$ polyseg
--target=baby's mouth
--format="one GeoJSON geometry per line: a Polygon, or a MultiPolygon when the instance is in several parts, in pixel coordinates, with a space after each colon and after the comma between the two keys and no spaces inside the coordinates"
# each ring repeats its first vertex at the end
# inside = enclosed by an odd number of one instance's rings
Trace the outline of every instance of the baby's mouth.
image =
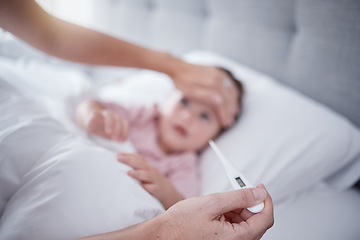
{"type": "Polygon", "coordinates": [[[188,135],[188,134],[185,128],[179,125],[175,125],[173,128],[177,134],[178,133],[180,136],[185,137],[188,135]]]}

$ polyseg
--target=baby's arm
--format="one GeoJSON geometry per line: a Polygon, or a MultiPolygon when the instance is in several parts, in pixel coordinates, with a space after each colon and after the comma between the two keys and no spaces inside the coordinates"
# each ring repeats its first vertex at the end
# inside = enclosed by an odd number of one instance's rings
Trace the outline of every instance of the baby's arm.
{"type": "Polygon", "coordinates": [[[174,161],[169,172],[171,173],[167,177],[168,180],[173,183],[175,187],[184,197],[184,198],[188,198],[192,197],[199,196],[200,190],[200,177],[198,171],[198,160],[197,156],[190,154],[183,156],[178,161],[174,161]]]}
{"type": "Polygon", "coordinates": [[[128,125],[127,121],[123,119],[120,115],[113,111],[108,109],[101,103],[96,101],[91,100],[87,100],[80,103],[76,111],[76,120],[79,125],[85,130],[90,133],[112,140],[121,142],[127,140],[128,130],[128,125]]]}
{"type": "Polygon", "coordinates": [[[128,154],[122,153],[118,155],[118,161],[122,163],[126,164],[133,168],[133,170],[128,171],[128,175],[140,181],[141,185],[144,189],[155,197],[161,202],[165,209],[169,208],[177,202],[184,199],[184,198],[177,190],[171,182],[162,174],[156,169],[148,164],[143,157],[137,154],[128,154]]]}

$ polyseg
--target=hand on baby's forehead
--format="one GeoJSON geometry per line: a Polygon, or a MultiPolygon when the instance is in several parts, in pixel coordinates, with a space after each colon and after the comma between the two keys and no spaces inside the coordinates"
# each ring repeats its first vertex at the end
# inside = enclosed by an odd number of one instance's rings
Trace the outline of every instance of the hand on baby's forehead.
{"type": "MultiPolygon", "coordinates": [[[[181,99],[185,97],[188,101],[197,103],[202,104],[207,107],[212,111],[214,111],[217,118],[225,127],[229,127],[234,124],[235,121],[232,121],[225,125],[223,121],[224,113],[234,115],[235,120],[239,114],[239,110],[241,105],[239,101],[239,96],[242,96],[240,89],[234,81],[238,82],[230,75],[226,71],[222,71],[226,77],[222,79],[217,85],[218,91],[222,95],[215,95],[214,91],[209,91],[209,86],[204,85],[203,87],[199,86],[195,87],[192,89],[187,89],[184,93],[176,89],[170,96],[166,105],[165,109],[165,113],[170,111],[174,106],[181,101],[181,99]]],[[[214,87],[212,85],[212,90],[214,87]]]]}

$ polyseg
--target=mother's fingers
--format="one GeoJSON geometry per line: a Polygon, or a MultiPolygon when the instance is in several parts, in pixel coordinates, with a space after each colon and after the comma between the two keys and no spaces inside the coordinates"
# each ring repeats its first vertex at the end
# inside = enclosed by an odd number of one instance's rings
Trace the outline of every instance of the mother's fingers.
{"type": "MultiPolygon", "coordinates": [[[[247,231],[254,236],[259,236],[265,233],[267,229],[268,229],[274,224],[273,205],[271,197],[268,193],[267,196],[264,202],[264,209],[260,212],[256,214],[251,214],[248,210],[244,210],[241,215],[242,218],[246,219],[247,231]]],[[[244,225],[239,224],[234,226],[235,228],[239,228],[239,232],[243,230],[244,225]]],[[[258,189],[265,189],[264,185],[260,185],[258,189]]]]}
{"type": "Polygon", "coordinates": [[[230,212],[237,209],[241,209],[253,206],[261,202],[265,199],[267,194],[265,190],[260,188],[251,188],[247,189],[242,189],[224,193],[218,194],[209,195],[209,199],[207,208],[209,209],[208,213],[211,215],[210,217],[214,218],[225,213],[230,212]]]}
{"type": "Polygon", "coordinates": [[[238,111],[237,107],[238,107],[237,103],[236,90],[232,80],[230,80],[230,85],[226,83],[225,79],[229,78],[226,72],[217,67],[200,65],[188,64],[186,71],[181,71],[182,75],[177,76],[173,76],[174,82],[179,89],[183,92],[185,96],[189,96],[193,98],[201,101],[213,107],[223,127],[227,127],[231,126],[238,111]]]}
{"type": "Polygon", "coordinates": [[[210,97],[207,98],[207,101],[213,106],[222,126],[224,127],[228,127],[232,125],[234,121],[234,118],[238,111],[237,106],[238,106],[236,93],[237,91],[234,84],[227,74],[223,71],[215,67],[212,72],[213,76],[209,81],[211,81],[205,89],[210,97]]]}
{"type": "MultiPolygon", "coordinates": [[[[244,221],[247,219],[243,219],[240,213],[236,212],[227,212],[229,213],[225,213],[224,215],[226,218],[226,220],[232,223],[241,223],[239,222],[244,221]]],[[[242,211],[248,210],[246,209],[242,209],[242,211]]]]}
{"type": "Polygon", "coordinates": [[[234,88],[223,90],[221,84],[219,88],[213,87],[207,87],[207,88],[199,86],[187,91],[183,93],[186,97],[199,101],[213,108],[219,121],[220,121],[221,126],[225,127],[229,127],[234,123],[234,119],[238,111],[238,105],[236,92],[234,88]]]}
{"type": "Polygon", "coordinates": [[[229,76],[224,76],[221,80],[216,83],[218,84],[216,89],[219,95],[218,99],[214,99],[215,101],[216,106],[217,110],[218,111],[220,116],[222,116],[222,123],[224,127],[228,127],[232,125],[234,122],[235,116],[238,114],[239,110],[239,104],[238,99],[239,95],[239,91],[236,86],[232,79],[231,80],[229,76]]]}

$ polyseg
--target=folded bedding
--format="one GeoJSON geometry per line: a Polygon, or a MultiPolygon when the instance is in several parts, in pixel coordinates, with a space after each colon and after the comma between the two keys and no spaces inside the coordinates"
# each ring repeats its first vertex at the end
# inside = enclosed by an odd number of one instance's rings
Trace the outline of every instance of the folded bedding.
{"type": "Polygon", "coordinates": [[[164,211],[162,205],[142,188],[135,180],[127,176],[128,167],[117,162],[115,153],[98,147],[86,139],[77,137],[70,133],[44,109],[22,94],[4,80],[0,78],[0,112],[0,207],[1,216],[0,223],[0,239],[67,239],[116,230],[154,217],[164,211]]]}

